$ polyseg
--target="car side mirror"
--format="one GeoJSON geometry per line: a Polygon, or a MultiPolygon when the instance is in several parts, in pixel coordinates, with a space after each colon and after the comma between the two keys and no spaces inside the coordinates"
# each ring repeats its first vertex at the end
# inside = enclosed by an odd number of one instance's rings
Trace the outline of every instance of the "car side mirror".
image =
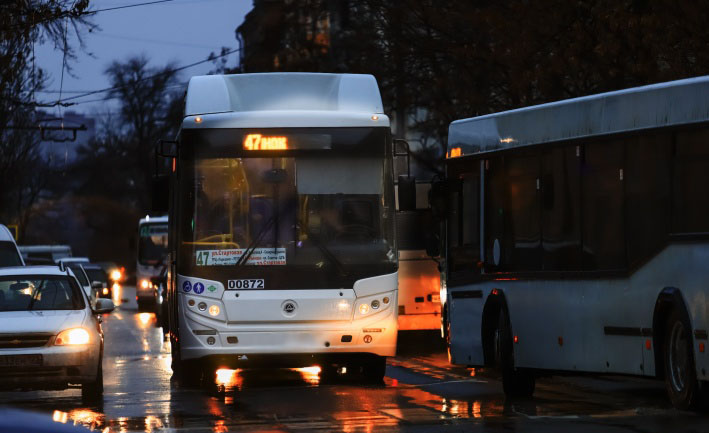
{"type": "Polygon", "coordinates": [[[103,287],[103,283],[99,281],[93,281],[91,284],[91,288],[95,290],[99,290],[100,291],[103,287]]]}
{"type": "Polygon", "coordinates": [[[103,298],[97,299],[94,309],[95,314],[104,314],[112,312],[116,308],[112,300],[103,298]]]}

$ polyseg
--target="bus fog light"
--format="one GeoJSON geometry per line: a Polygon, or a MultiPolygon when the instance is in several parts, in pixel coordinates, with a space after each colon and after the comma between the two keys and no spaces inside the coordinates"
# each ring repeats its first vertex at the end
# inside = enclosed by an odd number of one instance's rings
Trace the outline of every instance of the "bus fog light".
{"type": "Polygon", "coordinates": [[[360,314],[364,315],[368,313],[369,311],[369,305],[367,304],[362,304],[359,306],[359,310],[360,314]]]}
{"type": "Polygon", "coordinates": [[[220,310],[219,306],[215,305],[213,305],[209,307],[209,311],[208,311],[211,316],[218,316],[220,312],[220,310]]]}
{"type": "Polygon", "coordinates": [[[372,342],[373,338],[371,335],[366,335],[363,337],[363,341],[368,344],[372,342]]]}
{"type": "Polygon", "coordinates": [[[205,311],[207,308],[207,304],[204,302],[200,302],[198,305],[198,309],[201,311],[205,311]]]}
{"type": "Polygon", "coordinates": [[[371,307],[374,309],[378,309],[380,306],[380,302],[377,300],[373,300],[371,303],[371,307]]]}
{"type": "Polygon", "coordinates": [[[208,337],[207,339],[207,343],[210,345],[214,345],[216,341],[214,337],[208,337]]]}

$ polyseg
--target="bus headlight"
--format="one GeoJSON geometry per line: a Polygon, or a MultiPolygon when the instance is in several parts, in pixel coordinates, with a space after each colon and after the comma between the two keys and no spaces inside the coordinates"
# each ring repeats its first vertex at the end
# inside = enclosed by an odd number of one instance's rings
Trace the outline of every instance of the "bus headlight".
{"type": "Polygon", "coordinates": [[[58,334],[55,340],[55,345],[81,345],[89,343],[90,337],[88,331],[82,328],[75,328],[71,329],[65,330],[58,334]]]}
{"type": "Polygon", "coordinates": [[[150,282],[146,279],[142,279],[140,283],[140,286],[144,289],[148,289],[150,285],[150,282]]]}
{"type": "Polygon", "coordinates": [[[364,303],[359,306],[359,313],[362,315],[366,315],[369,311],[369,305],[364,303]]]}
{"type": "Polygon", "coordinates": [[[110,278],[114,281],[118,281],[122,278],[120,270],[116,270],[118,269],[111,271],[110,278]]]}
{"type": "Polygon", "coordinates": [[[218,316],[220,312],[220,310],[219,306],[215,305],[211,305],[213,306],[210,306],[208,311],[211,316],[218,316]]]}

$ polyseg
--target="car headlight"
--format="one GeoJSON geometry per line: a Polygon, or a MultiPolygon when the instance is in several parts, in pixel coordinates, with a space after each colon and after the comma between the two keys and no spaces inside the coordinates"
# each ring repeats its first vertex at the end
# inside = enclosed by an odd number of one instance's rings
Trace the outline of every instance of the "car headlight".
{"type": "Polygon", "coordinates": [[[119,281],[120,280],[122,276],[120,271],[118,270],[113,270],[110,275],[111,279],[115,281],[119,281]]]}
{"type": "Polygon", "coordinates": [[[89,343],[90,337],[88,331],[82,328],[75,328],[71,329],[65,330],[58,334],[55,340],[55,345],[81,345],[89,343]]]}

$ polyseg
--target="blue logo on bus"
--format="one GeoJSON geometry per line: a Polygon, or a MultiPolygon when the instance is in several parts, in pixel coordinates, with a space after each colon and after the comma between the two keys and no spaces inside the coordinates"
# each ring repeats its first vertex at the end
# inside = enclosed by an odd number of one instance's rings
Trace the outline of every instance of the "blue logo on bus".
{"type": "Polygon", "coordinates": [[[195,294],[200,294],[204,292],[204,286],[201,282],[197,282],[196,284],[195,282],[193,289],[195,294]]]}
{"type": "Polygon", "coordinates": [[[183,284],[183,291],[186,292],[190,292],[192,288],[190,281],[185,281],[183,284]]]}

